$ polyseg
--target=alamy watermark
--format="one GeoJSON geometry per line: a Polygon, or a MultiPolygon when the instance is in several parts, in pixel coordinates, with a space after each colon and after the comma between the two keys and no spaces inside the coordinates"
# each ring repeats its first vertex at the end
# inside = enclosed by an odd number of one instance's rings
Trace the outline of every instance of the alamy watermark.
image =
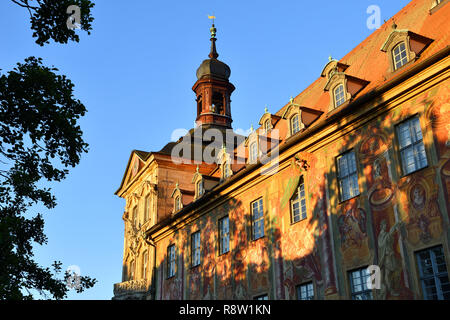
{"type": "Polygon", "coordinates": [[[381,10],[379,6],[377,5],[371,5],[367,7],[366,12],[369,16],[366,21],[366,25],[369,30],[372,30],[380,28],[381,24],[381,10]]]}
{"type": "Polygon", "coordinates": [[[369,276],[366,281],[366,284],[368,289],[381,289],[381,271],[379,266],[377,265],[369,265],[367,268],[367,272],[369,276]]]}
{"type": "Polygon", "coordinates": [[[81,10],[79,6],[75,5],[71,5],[67,8],[66,13],[71,15],[66,19],[66,22],[67,28],[71,30],[78,29],[81,27],[81,10]]]}

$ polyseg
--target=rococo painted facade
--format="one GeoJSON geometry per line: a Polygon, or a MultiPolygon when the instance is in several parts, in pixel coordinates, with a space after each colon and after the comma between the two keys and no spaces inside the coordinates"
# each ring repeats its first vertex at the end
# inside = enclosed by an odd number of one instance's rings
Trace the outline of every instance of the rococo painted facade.
{"type": "Polygon", "coordinates": [[[450,267],[450,81],[449,34],[450,6],[447,1],[414,0],[339,61],[330,58],[314,83],[273,114],[267,110],[258,117],[260,126],[244,137],[232,132],[231,94],[235,88],[229,81],[230,68],[217,58],[215,25],[211,29],[211,52],[197,70],[197,80],[193,87],[196,97],[196,127],[178,141],[169,143],[159,152],[132,151],[120,188],[115,193],[126,200],[123,217],[125,228],[122,282],[114,284],[114,299],[450,299],[449,271],[450,267]],[[215,161],[205,161],[204,154],[210,155],[215,161]]]}

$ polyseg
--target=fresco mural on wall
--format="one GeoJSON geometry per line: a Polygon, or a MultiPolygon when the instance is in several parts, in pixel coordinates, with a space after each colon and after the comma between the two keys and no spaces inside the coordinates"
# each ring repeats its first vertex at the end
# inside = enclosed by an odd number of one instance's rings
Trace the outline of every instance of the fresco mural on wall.
{"type": "Polygon", "coordinates": [[[448,80],[441,86],[437,87],[430,91],[428,96],[424,97],[428,103],[429,107],[426,113],[426,119],[431,125],[433,135],[433,139],[437,150],[438,160],[438,164],[437,166],[443,188],[444,197],[446,198],[445,204],[447,212],[447,223],[450,216],[450,206],[448,205],[450,202],[450,84],[450,80],[448,80]]]}

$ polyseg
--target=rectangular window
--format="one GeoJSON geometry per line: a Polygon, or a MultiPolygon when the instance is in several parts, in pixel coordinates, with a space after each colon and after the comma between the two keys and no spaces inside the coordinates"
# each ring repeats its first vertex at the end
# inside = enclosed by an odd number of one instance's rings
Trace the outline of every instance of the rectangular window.
{"type": "Polygon", "coordinates": [[[406,47],[404,42],[402,42],[396,46],[393,50],[393,56],[395,68],[396,69],[400,68],[408,62],[406,47]]]}
{"type": "Polygon", "coordinates": [[[167,251],[167,278],[173,277],[175,274],[175,245],[169,245],[167,251]]]}
{"type": "Polygon", "coordinates": [[[250,163],[256,163],[257,161],[258,156],[258,152],[257,143],[255,142],[250,145],[250,163]]]}
{"type": "Polygon", "coordinates": [[[147,279],[147,268],[148,258],[148,254],[146,250],[143,255],[143,260],[142,277],[143,279],[147,279]]]}
{"type": "Polygon", "coordinates": [[[261,295],[254,298],[254,300],[268,300],[268,295],[266,294],[262,295],[261,295]]]}
{"type": "Polygon", "coordinates": [[[260,199],[255,201],[251,203],[251,207],[252,227],[252,236],[253,240],[255,240],[263,237],[264,235],[264,223],[263,204],[263,200],[262,198],[260,199]]]}
{"type": "Polygon", "coordinates": [[[194,267],[200,265],[200,232],[198,231],[191,235],[191,266],[194,267]]]}
{"type": "Polygon", "coordinates": [[[138,228],[138,208],[136,205],[133,209],[133,214],[132,219],[133,219],[132,221],[135,228],[138,228]]]}
{"type": "Polygon", "coordinates": [[[367,281],[369,277],[369,273],[367,268],[359,268],[361,269],[354,270],[349,272],[351,290],[352,300],[372,300],[372,293],[371,289],[368,289],[367,285],[367,281]]]}
{"type": "Polygon", "coordinates": [[[229,242],[230,238],[229,231],[229,217],[227,216],[219,220],[219,254],[223,254],[229,252],[229,242]]]}
{"type": "Polygon", "coordinates": [[[419,267],[420,279],[423,295],[424,300],[450,300],[450,287],[449,278],[446,265],[445,258],[442,245],[421,251],[416,253],[417,262],[419,267]]]}
{"type": "Polygon", "coordinates": [[[313,300],[314,298],[314,287],[312,282],[311,282],[297,286],[297,299],[300,300],[313,300]]]}
{"type": "Polygon", "coordinates": [[[359,195],[358,177],[355,154],[353,150],[337,157],[338,181],[339,185],[340,197],[341,201],[344,201],[359,195]]]}
{"type": "Polygon", "coordinates": [[[203,181],[201,180],[199,181],[198,181],[196,185],[197,189],[197,198],[201,197],[202,196],[204,192],[203,185],[203,181]]]}
{"type": "Polygon", "coordinates": [[[134,260],[132,260],[130,266],[130,280],[135,280],[135,264],[134,260]]]}
{"type": "Polygon", "coordinates": [[[411,173],[427,166],[427,159],[423,141],[423,138],[421,129],[419,119],[416,117],[402,123],[397,126],[397,133],[401,159],[403,172],[405,175],[411,173]]]}
{"type": "Polygon", "coordinates": [[[303,175],[300,179],[298,187],[294,194],[294,195],[291,200],[291,217],[292,223],[294,223],[304,219],[306,219],[307,215],[306,208],[306,200],[304,182],[303,175]]]}
{"type": "Polygon", "coordinates": [[[147,195],[145,198],[145,209],[144,218],[144,222],[147,222],[150,216],[150,195],[147,195]]]}

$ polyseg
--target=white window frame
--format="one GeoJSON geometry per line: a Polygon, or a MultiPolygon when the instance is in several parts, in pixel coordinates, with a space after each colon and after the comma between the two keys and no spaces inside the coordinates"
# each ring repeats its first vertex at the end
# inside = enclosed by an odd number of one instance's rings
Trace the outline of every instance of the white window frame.
{"type": "Polygon", "coordinates": [[[306,194],[304,180],[303,176],[301,176],[299,182],[298,186],[293,196],[290,201],[291,215],[291,223],[295,223],[305,219],[307,218],[306,198],[306,194]],[[298,214],[295,213],[298,211],[298,214]],[[297,210],[296,209],[297,206],[297,210]]]}
{"type": "Polygon", "coordinates": [[[394,69],[395,70],[397,70],[403,66],[408,63],[409,59],[408,58],[408,50],[407,45],[404,40],[395,45],[391,52],[394,69]],[[399,49],[398,53],[396,53],[396,49],[402,47],[404,48],[400,49],[399,49]]]}
{"type": "Polygon", "coordinates": [[[230,251],[230,229],[229,216],[227,215],[218,220],[219,242],[219,255],[225,254],[226,253],[230,251]],[[226,220],[226,225],[225,223],[226,220]]]}
{"type": "MultiPolygon", "coordinates": [[[[423,298],[426,300],[432,299],[435,297],[428,295],[426,288],[427,288],[426,283],[430,284],[431,282],[435,283],[433,287],[436,293],[436,298],[439,300],[443,300],[448,299],[450,295],[449,291],[445,292],[444,293],[442,289],[443,285],[449,286],[449,278],[444,251],[442,244],[437,246],[418,251],[415,254],[419,271],[419,279],[422,290],[423,298]],[[427,275],[423,274],[425,273],[423,262],[420,254],[428,253],[428,259],[430,263],[427,267],[431,269],[431,274],[427,275]],[[440,256],[437,257],[435,250],[440,248],[440,256]],[[439,263],[438,259],[442,261],[439,263]]],[[[429,289],[432,286],[428,286],[429,289]]]]}
{"type": "Polygon", "coordinates": [[[367,287],[368,280],[370,276],[367,266],[363,268],[356,269],[348,272],[350,282],[351,300],[373,300],[372,290],[367,287]]]}
{"type": "Polygon", "coordinates": [[[309,282],[298,285],[296,289],[297,293],[297,299],[300,300],[314,300],[315,298],[314,285],[312,281],[310,282],[309,282]]]}
{"type": "Polygon", "coordinates": [[[341,202],[348,200],[359,195],[360,193],[358,179],[358,173],[356,157],[354,150],[350,150],[342,154],[336,158],[337,171],[337,175],[339,191],[340,198],[341,202]],[[347,185],[348,189],[344,189],[347,185]]]}
{"type": "Polygon", "coordinates": [[[201,261],[200,259],[201,253],[201,238],[200,231],[197,231],[191,234],[191,267],[195,267],[199,265],[200,265],[201,261]]]}
{"type": "Polygon", "coordinates": [[[174,244],[172,244],[167,247],[167,278],[170,278],[175,276],[176,255],[176,249],[174,244]]]}
{"type": "Polygon", "coordinates": [[[346,102],[346,94],[344,84],[341,83],[337,85],[336,86],[333,90],[334,103],[335,107],[336,108],[340,106],[346,102]],[[339,92],[336,91],[340,90],[339,91],[339,92]]]}
{"type": "Polygon", "coordinates": [[[264,123],[264,129],[265,133],[268,133],[271,129],[271,123],[270,119],[267,119],[264,123]]]}
{"type": "Polygon", "coordinates": [[[251,211],[252,233],[252,240],[256,240],[264,237],[265,233],[264,226],[264,218],[263,197],[251,202],[251,211]]]}
{"type": "Polygon", "coordinates": [[[257,141],[255,141],[251,143],[249,147],[249,151],[250,163],[256,163],[256,162],[258,158],[258,146],[257,141]]]}
{"type": "Polygon", "coordinates": [[[289,118],[290,123],[291,135],[293,135],[299,132],[300,130],[300,118],[298,113],[294,113],[296,114],[292,115],[290,119],[289,118]],[[296,119],[296,121],[293,120],[296,119]]]}
{"type": "Polygon", "coordinates": [[[407,175],[417,171],[428,166],[428,161],[424,144],[422,131],[419,119],[417,116],[409,119],[398,124],[396,127],[400,157],[403,175],[407,175]],[[413,162],[409,161],[412,157],[413,162]]]}
{"type": "Polygon", "coordinates": [[[144,199],[144,223],[147,222],[150,218],[150,211],[151,201],[150,194],[148,194],[144,199]]]}
{"type": "Polygon", "coordinates": [[[181,194],[180,196],[179,194],[175,196],[174,201],[174,212],[176,212],[181,209],[181,194]]]}

